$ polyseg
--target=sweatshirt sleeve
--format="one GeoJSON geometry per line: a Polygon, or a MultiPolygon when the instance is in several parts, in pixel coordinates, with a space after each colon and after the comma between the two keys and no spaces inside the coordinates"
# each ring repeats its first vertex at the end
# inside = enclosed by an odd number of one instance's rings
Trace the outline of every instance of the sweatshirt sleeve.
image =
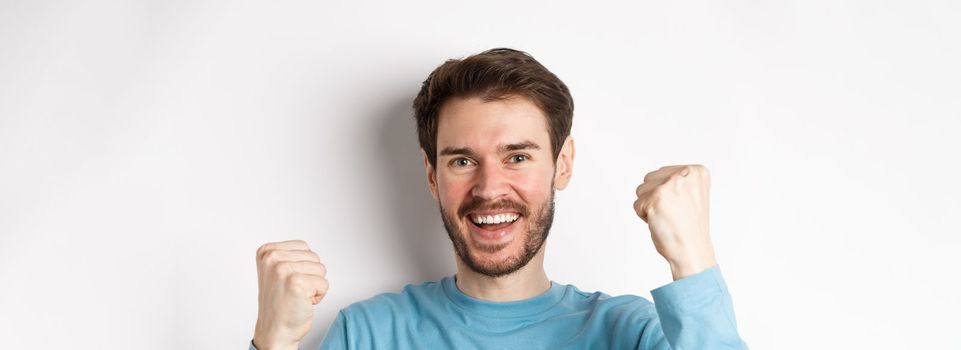
{"type": "Polygon", "coordinates": [[[690,349],[747,349],[746,343],[738,335],[732,300],[721,274],[719,266],[715,266],[697,274],[686,277],[651,291],[663,334],[670,348],[675,350],[690,349]]]}

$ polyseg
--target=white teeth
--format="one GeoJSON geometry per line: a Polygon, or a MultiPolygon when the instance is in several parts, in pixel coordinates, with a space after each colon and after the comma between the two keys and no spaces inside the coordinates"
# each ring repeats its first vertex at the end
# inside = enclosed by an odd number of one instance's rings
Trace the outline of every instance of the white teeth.
{"type": "Polygon", "coordinates": [[[497,224],[505,222],[512,222],[518,219],[520,215],[511,213],[509,214],[502,214],[482,216],[472,216],[472,221],[476,224],[497,224]]]}

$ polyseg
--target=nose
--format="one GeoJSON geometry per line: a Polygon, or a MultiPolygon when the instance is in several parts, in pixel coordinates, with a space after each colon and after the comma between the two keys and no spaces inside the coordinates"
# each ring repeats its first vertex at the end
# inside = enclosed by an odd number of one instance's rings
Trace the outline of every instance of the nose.
{"type": "Polygon", "coordinates": [[[509,190],[509,184],[508,180],[503,173],[501,168],[495,165],[481,165],[474,185],[472,189],[472,195],[483,199],[486,201],[493,200],[508,194],[509,190]]]}

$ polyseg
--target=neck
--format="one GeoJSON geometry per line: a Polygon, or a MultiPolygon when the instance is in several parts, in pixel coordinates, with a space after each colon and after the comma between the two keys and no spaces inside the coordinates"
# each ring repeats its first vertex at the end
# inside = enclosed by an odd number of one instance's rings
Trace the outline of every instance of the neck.
{"type": "Polygon", "coordinates": [[[547,276],[543,266],[545,243],[528,264],[511,274],[499,277],[491,277],[472,271],[458,256],[457,263],[456,285],[460,291],[469,296],[486,301],[503,302],[528,299],[544,293],[551,288],[551,283],[547,276]]]}

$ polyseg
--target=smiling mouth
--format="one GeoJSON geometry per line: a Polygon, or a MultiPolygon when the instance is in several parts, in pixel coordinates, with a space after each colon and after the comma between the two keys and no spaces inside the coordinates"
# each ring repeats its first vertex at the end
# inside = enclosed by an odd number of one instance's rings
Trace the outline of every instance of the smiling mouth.
{"type": "Polygon", "coordinates": [[[512,240],[514,231],[511,226],[522,218],[521,214],[514,212],[503,212],[499,213],[473,213],[468,215],[470,230],[475,238],[481,241],[497,241],[499,242],[512,240]]]}
{"type": "Polygon", "coordinates": [[[496,225],[504,223],[512,223],[520,218],[520,214],[516,213],[500,213],[496,214],[470,214],[469,219],[475,224],[482,227],[489,225],[496,225]]]}

